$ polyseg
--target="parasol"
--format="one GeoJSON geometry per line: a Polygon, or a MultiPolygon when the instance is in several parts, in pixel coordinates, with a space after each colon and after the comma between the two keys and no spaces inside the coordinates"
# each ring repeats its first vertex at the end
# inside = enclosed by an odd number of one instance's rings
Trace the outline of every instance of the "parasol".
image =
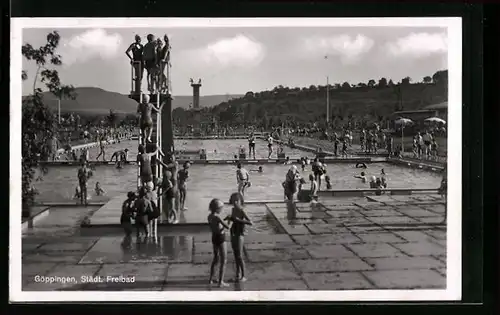
{"type": "Polygon", "coordinates": [[[436,117],[432,117],[425,119],[426,122],[430,122],[435,123],[444,124],[442,125],[446,124],[446,121],[440,118],[436,117]]]}
{"type": "Polygon", "coordinates": [[[402,134],[401,139],[401,147],[403,154],[404,152],[404,128],[405,126],[413,123],[414,122],[410,119],[406,118],[400,118],[395,121],[396,126],[397,125],[401,125],[401,130],[402,134]]]}

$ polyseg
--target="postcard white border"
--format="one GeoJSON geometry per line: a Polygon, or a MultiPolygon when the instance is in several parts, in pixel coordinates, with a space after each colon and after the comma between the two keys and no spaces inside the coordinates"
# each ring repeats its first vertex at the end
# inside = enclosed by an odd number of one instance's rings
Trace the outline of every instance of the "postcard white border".
{"type": "Polygon", "coordinates": [[[10,302],[59,301],[251,301],[429,301],[444,300],[449,301],[461,299],[461,259],[462,157],[462,19],[458,17],[412,18],[242,18],[217,19],[201,18],[176,18],[170,19],[152,18],[11,18],[10,121],[10,217],[9,276],[10,302]],[[181,291],[153,292],[122,291],[118,292],[103,291],[73,292],[58,291],[50,292],[34,292],[22,291],[21,260],[22,256],[21,204],[21,113],[22,83],[21,76],[22,62],[21,49],[23,28],[156,28],[213,27],[362,27],[442,27],[448,29],[448,68],[449,72],[448,125],[448,203],[447,256],[447,288],[443,290],[357,290],[335,291],[205,291],[185,293],[181,291]]]}

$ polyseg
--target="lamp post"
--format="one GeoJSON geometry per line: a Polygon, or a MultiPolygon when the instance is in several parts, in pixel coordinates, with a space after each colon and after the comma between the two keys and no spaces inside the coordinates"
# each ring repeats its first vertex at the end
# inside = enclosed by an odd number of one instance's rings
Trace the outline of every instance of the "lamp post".
{"type": "MultiPolygon", "coordinates": [[[[327,74],[326,79],[326,124],[328,129],[328,126],[330,118],[330,104],[329,85],[329,77],[327,74]]],[[[324,57],[325,61],[328,61],[328,55],[325,55],[324,57]]],[[[328,69],[328,67],[325,68],[328,69]]]]}
{"type": "Polygon", "coordinates": [[[327,128],[328,126],[330,113],[330,108],[329,91],[329,78],[327,75],[326,80],[326,114],[326,118],[327,128]]]}

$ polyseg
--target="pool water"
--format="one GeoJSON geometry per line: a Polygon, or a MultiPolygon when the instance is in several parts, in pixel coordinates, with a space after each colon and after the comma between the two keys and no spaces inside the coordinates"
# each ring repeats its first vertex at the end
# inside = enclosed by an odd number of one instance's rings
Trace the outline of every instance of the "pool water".
{"type": "MultiPolygon", "coordinates": [[[[197,151],[201,149],[205,149],[207,154],[207,159],[219,159],[221,160],[234,159],[234,156],[238,154],[240,146],[243,146],[248,154],[248,141],[244,139],[222,140],[212,140],[174,140],[174,144],[175,150],[186,151],[184,150],[197,151]]],[[[129,159],[135,159],[138,152],[137,147],[137,141],[129,140],[118,143],[105,146],[105,156],[108,161],[113,153],[113,152],[127,148],[129,149],[129,159]]],[[[255,155],[256,159],[268,159],[268,151],[267,142],[260,140],[256,140],[255,155]]],[[[284,151],[286,155],[295,160],[301,157],[307,157],[311,158],[315,155],[309,152],[305,152],[297,149],[292,149],[284,145],[284,151]]],[[[92,147],[89,152],[90,160],[95,160],[100,152],[99,147],[92,147]]],[[[275,144],[271,158],[277,158],[277,146],[275,144]]]]}
{"type": "MultiPolygon", "coordinates": [[[[236,191],[236,165],[200,165],[191,165],[188,187],[187,207],[208,205],[209,200],[214,197],[226,200],[232,192],[236,191]]],[[[35,188],[41,193],[36,197],[39,202],[48,201],[55,202],[72,200],[77,183],[77,166],[50,166],[42,181],[34,182],[35,188]]],[[[245,166],[249,171],[252,185],[247,191],[247,200],[283,200],[283,190],[281,184],[290,166],[278,164],[269,164],[263,165],[263,173],[255,172],[259,165],[254,164],[245,166]]],[[[125,196],[126,192],[136,189],[137,177],[137,165],[126,165],[122,170],[110,165],[97,165],[93,175],[88,182],[89,196],[96,198],[94,191],[96,182],[100,182],[101,186],[106,192],[106,196],[110,198],[121,195],[125,196]]],[[[441,179],[439,174],[417,169],[407,168],[385,163],[373,163],[365,171],[367,176],[379,176],[381,168],[385,169],[389,187],[398,188],[431,188],[438,187],[441,179]]],[[[330,176],[333,189],[343,189],[366,188],[370,186],[353,177],[363,170],[355,168],[353,164],[339,163],[327,165],[327,172],[330,176]]],[[[188,145],[195,148],[200,142],[208,148],[217,148],[218,154],[232,152],[247,140],[204,140],[199,142],[195,140],[193,144],[188,145]]],[[[130,158],[136,156],[135,141],[128,141],[108,146],[106,150],[110,152],[130,147],[130,158]]],[[[300,156],[305,154],[301,151],[285,148],[286,154],[300,156]]],[[[307,178],[311,171],[311,166],[307,166],[302,175],[307,178]]],[[[91,154],[95,154],[98,150],[94,148],[91,154]]],[[[258,143],[256,152],[260,150],[258,143]]]]}
{"type": "MultiPolygon", "coordinates": [[[[186,204],[190,217],[193,215],[204,222],[208,212],[208,204],[212,198],[218,198],[227,203],[231,193],[237,190],[235,165],[196,165],[191,165],[186,204]]],[[[137,181],[137,165],[127,165],[121,170],[112,165],[98,165],[88,183],[90,200],[100,201],[104,198],[95,196],[94,189],[95,183],[99,182],[106,193],[105,197],[110,198],[121,196],[125,197],[127,191],[135,190],[137,181]]],[[[77,182],[77,166],[49,166],[47,174],[43,176],[43,180],[33,183],[40,194],[36,197],[38,202],[71,202],[77,182]]],[[[258,164],[244,166],[250,171],[250,178],[252,185],[247,191],[245,196],[247,201],[256,201],[283,200],[283,190],[281,184],[290,166],[278,164],[263,164],[263,173],[256,172],[258,164]]],[[[438,188],[441,175],[423,170],[401,167],[386,163],[373,163],[365,170],[366,176],[379,175],[381,168],[385,169],[389,187],[398,188],[438,188]]],[[[40,236],[63,237],[74,234],[78,229],[78,222],[86,215],[98,209],[62,208],[51,210],[47,218],[43,219],[43,224],[36,229],[22,233],[26,236],[36,237],[40,236]]],[[[211,158],[226,158],[231,159],[241,145],[247,145],[246,140],[187,140],[176,141],[176,148],[192,149],[203,147],[213,154],[211,158]]],[[[327,165],[327,172],[331,178],[333,189],[368,188],[368,185],[353,177],[363,171],[352,164],[339,163],[327,165]]],[[[264,204],[248,204],[246,210],[253,223],[249,233],[266,234],[281,233],[279,226],[269,214],[264,204]]],[[[130,159],[135,159],[137,152],[136,141],[122,141],[121,143],[106,146],[107,160],[115,150],[130,148],[130,159]]],[[[267,148],[265,142],[258,142],[256,148],[256,157],[267,157],[267,148]]],[[[294,158],[312,155],[301,151],[285,148],[285,153],[294,158]]],[[[91,148],[91,159],[95,159],[98,153],[98,148],[91,148]]],[[[301,175],[307,178],[311,171],[311,165],[301,175]]],[[[223,213],[229,213],[231,208],[227,205],[223,213]]],[[[309,183],[304,187],[309,190],[309,183]]]]}

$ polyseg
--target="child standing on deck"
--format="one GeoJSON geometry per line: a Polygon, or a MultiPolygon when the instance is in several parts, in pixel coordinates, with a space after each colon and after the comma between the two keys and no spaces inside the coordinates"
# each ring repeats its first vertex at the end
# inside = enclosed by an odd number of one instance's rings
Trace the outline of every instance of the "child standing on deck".
{"type": "Polygon", "coordinates": [[[220,214],[223,209],[223,203],[218,199],[213,199],[209,205],[209,209],[210,213],[208,217],[208,223],[212,233],[213,257],[212,263],[210,268],[210,272],[209,283],[213,285],[213,278],[215,270],[215,267],[219,262],[220,264],[218,283],[219,287],[226,287],[229,285],[224,282],[224,273],[226,264],[227,250],[225,240],[226,242],[226,231],[230,227],[220,218],[220,214]]]}
{"type": "Polygon", "coordinates": [[[235,282],[242,282],[246,281],[245,274],[245,265],[242,257],[243,253],[244,240],[244,236],[246,233],[246,225],[252,225],[252,223],[245,212],[243,207],[244,201],[243,195],[239,193],[234,193],[230,196],[229,203],[233,206],[231,215],[224,219],[233,223],[230,228],[231,239],[231,243],[235,259],[236,267],[236,273],[235,282]]]}

